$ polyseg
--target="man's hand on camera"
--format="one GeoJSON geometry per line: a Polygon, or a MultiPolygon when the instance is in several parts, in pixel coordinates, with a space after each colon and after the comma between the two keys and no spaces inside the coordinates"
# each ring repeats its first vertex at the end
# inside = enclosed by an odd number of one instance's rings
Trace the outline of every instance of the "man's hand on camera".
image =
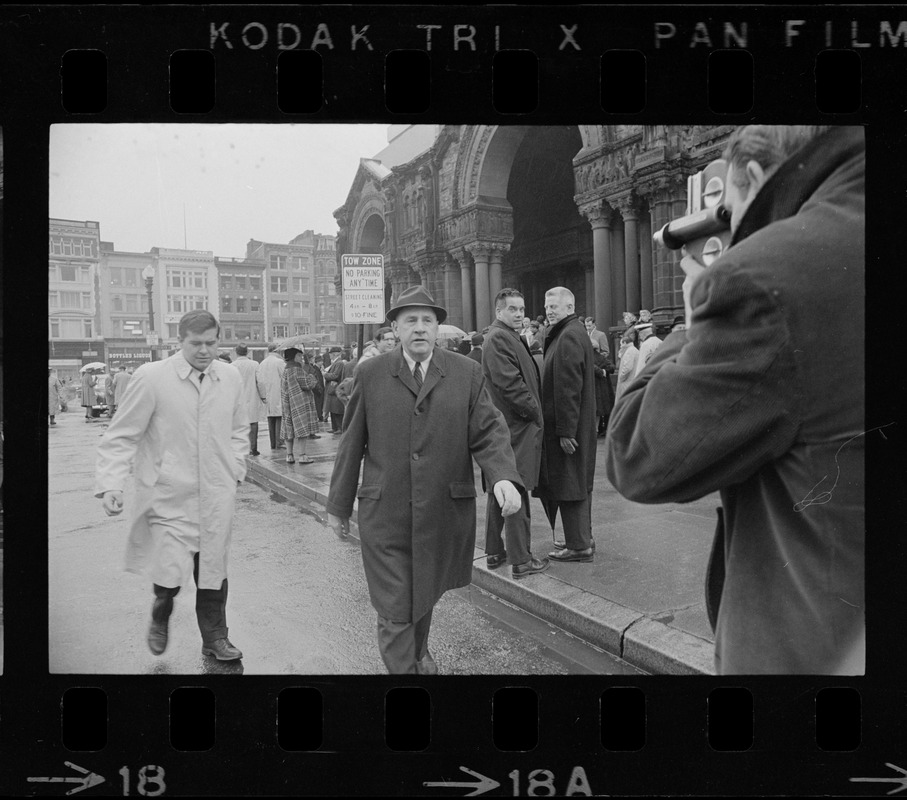
{"type": "Polygon", "coordinates": [[[685,246],[681,249],[682,257],[680,265],[686,275],[682,287],[685,310],[685,321],[688,329],[691,324],[691,311],[690,296],[692,287],[696,280],[705,270],[705,266],[688,254],[685,246]]]}

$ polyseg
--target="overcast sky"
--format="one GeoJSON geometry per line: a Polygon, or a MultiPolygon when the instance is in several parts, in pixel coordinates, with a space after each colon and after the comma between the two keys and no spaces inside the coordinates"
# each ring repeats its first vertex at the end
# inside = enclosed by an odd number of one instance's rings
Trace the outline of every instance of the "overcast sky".
{"type": "Polygon", "coordinates": [[[101,125],[64,124],[51,126],[49,217],[100,222],[100,239],[113,242],[117,251],[146,252],[153,246],[184,248],[184,204],[187,248],[213,251],[216,256],[241,258],[249,238],[284,244],[307,229],[326,234],[337,234],[333,211],[345,202],[361,158],[374,156],[387,145],[387,125],[246,124],[204,125],[157,124],[101,125]]]}

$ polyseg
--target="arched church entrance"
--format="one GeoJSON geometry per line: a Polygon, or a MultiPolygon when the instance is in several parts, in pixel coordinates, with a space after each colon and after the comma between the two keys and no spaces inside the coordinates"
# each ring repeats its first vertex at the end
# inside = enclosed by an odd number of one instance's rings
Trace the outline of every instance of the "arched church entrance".
{"type": "Polygon", "coordinates": [[[588,223],[580,214],[574,200],[575,190],[573,159],[583,146],[579,131],[575,126],[548,126],[528,129],[513,159],[508,182],[507,199],[513,210],[513,240],[504,264],[503,280],[505,285],[514,285],[522,291],[526,299],[527,313],[534,317],[544,313],[544,292],[557,285],[568,287],[575,295],[577,313],[584,313],[592,305],[587,277],[592,267],[592,234],[588,223]]]}
{"type": "MultiPolygon", "coordinates": [[[[363,254],[382,254],[385,242],[385,222],[382,214],[376,211],[367,218],[362,229],[357,252],[363,254]]],[[[392,292],[387,262],[385,258],[385,311],[389,310],[392,292]]],[[[347,326],[349,343],[356,341],[358,334],[358,326],[347,326]]],[[[373,336],[379,325],[365,325],[363,332],[366,340],[373,336]]]]}

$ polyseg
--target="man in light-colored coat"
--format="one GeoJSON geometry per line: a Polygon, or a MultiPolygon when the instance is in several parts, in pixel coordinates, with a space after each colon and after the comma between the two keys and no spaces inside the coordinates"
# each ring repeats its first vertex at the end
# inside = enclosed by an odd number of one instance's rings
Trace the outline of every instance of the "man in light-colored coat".
{"type": "Polygon", "coordinates": [[[354,502],[358,496],[358,518],[363,562],[371,600],[378,615],[378,645],[389,673],[437,674],[437,667],[427,647],[433,607],[446,590],[470,584],[476,532],[476,492],[472,461],[474,457],[507,517],[520,508],[519,479],[504,419],[491,401],[479,363],[435,346],[439,324],[447,315],[422,286],[405,289],[387,316],[402,346],[361,363],[356,373],[332,476],[327,509],[331,526],[340,538],[347,536],[354,502]],[[362,485],[358,486],[362,460],[362,485]]]}
{"type": "Polygon", "coordinates": [[[529,493],[536,487],[541,460],[543,425],[539,373],[535,362],[520,331],[526,304],[521,292],[505,287],[495,298],[496,319],[491,325],[484,344],[482,366],[492,400],[503,416],[510,432],[510,441],[522,482],[520,511],[504,519],[493,494],[489,492],[487,502],[485,551],[488,568],[495,569],[509,562],[513,578],[520,578],[546,570],[550,562],[546,558],[536,559],[531,552],[529,493]],[[507,548],[501,535],[503,529],[507,548]]]}
{"type": "Polygon", "coordinates": [[[241,343],[235,349],[237,357],[233,362],[233,366],[238,369],[243,380],[243,395],[246,408],[247,420],[250,426],[249,437],[250,448],[249,455],[256,456],[260,454],[257,447],[258,439],[258,422],[265,400],[263,388],[258,385],[257,375],[259,367],[258,363],[248,357],[248,346],[241,343]]]}
{"type": "Polygon", "coordinates": [[[118,371],[113,377],[114,399],[113,405],[111,409],[111,417],[121,403],[127,386],[133,376],[126,372],[126,367],[121,365],[118,371]]]}
{"type": "Polygon", "coordinates": [[[203,640],[202,652],[221,660],[238,660],[243,654],[229,642],[226,622],[227,564],[236,489],[245,476],[248,426],[240,373],[217,359],[219,325],[208,311],[196,310],[184,315],[179,324],[180,352],[163,361],[148,363],[136,370],[120,409],[98,446],[95,496],[103,499],[104,512],[112,516],[122,513],[124,490],[134,461],[133,518],[127,547],[126,569],[152,579],[155,597],[148,637],[149,648],[157,656],[165,651],[173,599],[192,573],[197,585],[196,613],[203,640]]]}
{"type": "Polygon", "coordinates": [[[281,377],[286,366],[284,360],[276,351],[276,344],[271,342],[268,346],[269,354],[258,367],[257,380],[265,401],[265,410],[268,421],[270,443],[272,451],[281,447],[281,421],[282,417],[281,390],[281,377]]]}

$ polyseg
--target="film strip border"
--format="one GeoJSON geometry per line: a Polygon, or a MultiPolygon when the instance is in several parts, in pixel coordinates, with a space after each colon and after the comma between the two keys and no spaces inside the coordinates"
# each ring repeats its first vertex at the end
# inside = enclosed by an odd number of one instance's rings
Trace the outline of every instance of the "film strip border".
{"type": "Polygon", "coordinates": [[[44,738],[22,764],[6,765],[6,790],[51,796],[49,777],[65,778],[74,786],[107,783],[105,794],[286,794],[462,796],[476,794],[543,796],[664,793],[668,794],[867,795],[907,786],[900,764],[878,759],[891,732],[878,724],[892,703],[903,705],[904,692],[893,695],[812,681],[780,687],[773,681],[754,681],[749,687],[712,685],[703,680],[633,686],[597,679],[576,682],[546,681],[531,688],[514,676],[491,688],[480,681],[454,680],[445,688],[431,682],[284,680],[282,688],[254,678],[226,685],[198,687],[193,679],[144,681],[140,693],[132,681],[114,677],[104,689],[82,685],[61,689],[31,707],[44,738]]]}
{"type": "Polygon", "coordinates": [[[60,104],[50,101],[41,110],[54,116],[103,114],[107,118],[159,117],[301,121],[343,117],[364,120],[394,116],[468,121],[480,115],[541,122],[570,115],[657,115],[662,119],[710,113],[724,117],[796,111],[800,115],[835,115],[842,122],[854,122],[854,115],[898,110],[897,94],[886,86],[885,73],[907,46],[907,23],[893,6],[854,11],[842,8],[774,8],[542,7],[526,8],[386,6],[364,7],[82,8],[76,18],[62,9],[7,17],[7,63],[30,63],[32,81],[50,93],[60,92],[60,104]],[[66,37],[57,61],[40,38],[49,29],[66,37]]]}

